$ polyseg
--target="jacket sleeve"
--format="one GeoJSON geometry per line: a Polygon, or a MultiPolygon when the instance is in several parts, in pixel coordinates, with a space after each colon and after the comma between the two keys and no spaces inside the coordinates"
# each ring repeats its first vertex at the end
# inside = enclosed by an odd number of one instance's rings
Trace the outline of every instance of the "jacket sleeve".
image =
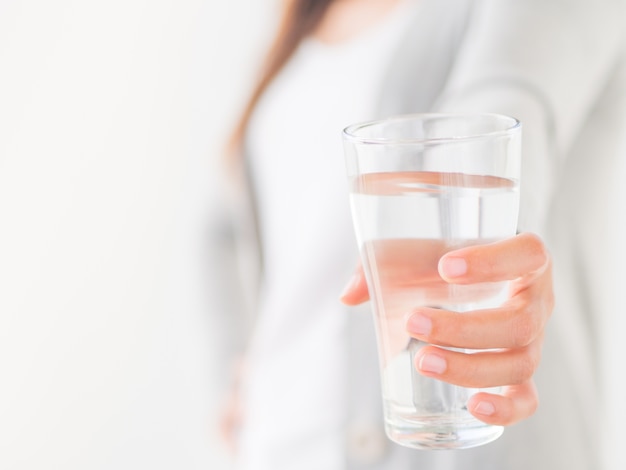
{"type": "Polygon", "coordinates": [[[448,81],[435,107],[439,111],[480,111],[507,114],[519,119],[523,126],[522,195],[520,226],[522,230],[541,231],[557,176],[577,133],[604,87],[620,52],[626,12],[624,0],[477,0],[468,24],[465,36],[448,81]]]}

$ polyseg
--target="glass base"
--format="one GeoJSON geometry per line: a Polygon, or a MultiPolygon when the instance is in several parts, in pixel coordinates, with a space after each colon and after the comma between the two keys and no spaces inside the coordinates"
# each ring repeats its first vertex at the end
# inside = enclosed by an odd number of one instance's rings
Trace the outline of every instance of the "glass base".
{"type": "Polygon", "coordinates": [[[386,433],[391,440],[406,447],[425,450],[466,449],[486,444],[495,440],[503,434],[503,427],[486,424],[474,418],[460,420],[444,419],[440,416],[435,417],[422,417],[418,419],[394,418],[387,418],[386,427],[386,433]]]}

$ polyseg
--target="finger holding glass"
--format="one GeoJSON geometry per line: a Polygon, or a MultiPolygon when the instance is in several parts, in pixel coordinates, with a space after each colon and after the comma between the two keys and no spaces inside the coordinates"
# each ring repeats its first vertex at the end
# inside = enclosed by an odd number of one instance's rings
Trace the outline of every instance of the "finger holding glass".
{"type": "MultiPolygon", "coordinates": [[[[510,425],[532,415],[539,402],[532,378],[539,362],[544,328],[554,306],[551,259],[542,241],[536,235],[525,233],[512,238],[486,245],[479,245],[447,253],[439,262],[439,272],[442,278],[452,283],[467,284],[511,279],[510,298],[501,307],[462,313],[426,307],[420,307],[411,312],[405,325],[409,335],[430,345],[422,348],[415,358],[415,365],[422,374],[461,386],[481,388],[499,386],[507,386],[502,395],[479,393],[470,398],[467,405],[471,413],[481,420],[496,425],[510,425]],[[483,353],[462,354],[438,346],[471,349],[500,350],[483,353]]],[[[348,305],[357,305],[370,299],[363,271],[359,265],[341,300],[348,305]]]]}
{"type": "Polygon", "coordinates": [[[449,282],[464,284],[510,280],[510,298],[499,307],[462,313],[438,309],[420,308],[413,311],[407,322],[407,330],[412,337],[430,344],[422,349],[414,360],[422,374],[465,387],[479,388],[509,386],[502,395],[481,393],[470,398],[468,408],[478,418],[491,424],[510,425],[533,414],[538,404],[537,394],[531,379],[539,364],[545,326],[554,306],[550,256],[539,238],[531,234],[522,234],[516,237],[492,244],[472,247],[449,253],[441,259],[439,265],[441,276],[449,282]],[[490,351],[464,354],[437,346],[490,351]],[[446,267],[460,265],[465,268],[446,273],[446,267]]]}

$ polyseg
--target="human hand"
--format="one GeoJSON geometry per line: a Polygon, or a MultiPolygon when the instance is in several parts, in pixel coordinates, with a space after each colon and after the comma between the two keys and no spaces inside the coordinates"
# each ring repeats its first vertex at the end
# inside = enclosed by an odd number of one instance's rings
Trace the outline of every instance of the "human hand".
{"type": "MultiPolygon", "coordinates": [[[[424,375],[463,387],[482,388],[505,386],[503,396],[481,392],[472,396],[467,405],[470,412],[477,418],[487,423],[497,425],[509,425],[531,416],[539,404],[533,377],[540,361],[545,326],[554,306],[551,259],[541,239],[528,232],[512,238],[490,244],[469,246],[447,253],[440,258],[438,264],[439,276],[449,284],[466,285],[487,282],[511,280],[509,299],[499,307],[462,313],[420,306],[411,312],[405,325],[409,336],[430,344],[418,352],[415,359],[417,369],[424,375]],[[450,350],[438,346],[457,348],[491,350],[469,354],[450,350]]],[[[363,271],[360,266],[340,299],[346,304],[355,305],[368,300],[369,295],[363,271]]]]}
{"type": "Polygon", "coordinates": [[[226,449],[231,456],[236,456],[238,445],[238,436],[239,430],[244,418],[242,407],[240,390],[241,386],[241,382],[245,373],[245,362],[242,358],[235,362],[233,369],[233,376],[224,396],[222,400],[221,407],[218,413],[218,430],[219,436],[226,449]]]}

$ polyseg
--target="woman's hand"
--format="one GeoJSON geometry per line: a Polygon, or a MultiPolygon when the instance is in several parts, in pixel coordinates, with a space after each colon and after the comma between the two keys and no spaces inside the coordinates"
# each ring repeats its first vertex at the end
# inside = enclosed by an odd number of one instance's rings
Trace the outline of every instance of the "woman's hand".
{"type": "MultiPolygon", "coordinates": [[[[467,407],[475,417],[490,424],[509,425],[531,416],[537,408],[538,399],[533,380],[534,373],[539,365],[545,325],[553,309],[554,301],[552,286],[551,259],[541,239],[532,234],[524,233],[512,238],[489,244],[472,246],[449,252],[442,256],[438,265],[439,274],[447,283],[463,285],[508,280],[512,281],[509,299],[498,308],[459,313],[435,308],[419,307],[412,311],[405,326],[409,335],[430,345],[421,349],[416,357],[416,367],[424,375],[465,387],[480,388],[506,386],[503,396],[482,392],[472,396],[467,407]],[[435,345],[457,348],[497,350],[466,354],[434,346],[435,345]]],[[[348,305],[355,305],[370,299],[363,272],[360,266],[340,299],[348,305]]]]}
{"type": "Polygon", "coordinates": [[[219,436],[231,456],[235,456],[237,452],[238,434],[244,415],[242,407],[240,392],[241,384],[245,371],[245,360],[240,358],[233,367],[233,376],[225,397],[223,398],[221,408],[218,414],[218,428],[219,436]]]}

